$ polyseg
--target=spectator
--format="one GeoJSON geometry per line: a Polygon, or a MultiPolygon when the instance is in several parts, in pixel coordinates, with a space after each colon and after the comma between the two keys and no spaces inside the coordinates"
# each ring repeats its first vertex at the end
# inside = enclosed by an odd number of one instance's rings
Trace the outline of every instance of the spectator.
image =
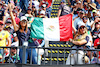
{"type": "Polygon", "coordinates": [[[28,27],[30,27],[32,22],[33,22],[33,18],[34,20],[32,13],[32,9],[29,7],[26,14],[25,15],[27,18],[29,22],[28,25],[28,27]]]}
{"type": "Polygon", "coordinates": [[[40,16],[38,17],[43,18],[47,18],[47,16],[45,16],[45,11],[43,10],[40,11],[40,16]]]}
{"type": "Polygon", "coordinates": [[[100,9],[100,0],[96,0],[96,2],[95,2],[97,6],[96,5],[97,9],[100,9]]]}
{"type": "Polygon", "coordinates": [[[22,16],[24,16],[24,13],[20,12],[23,10],[19,7],[21,6],[16,6],[15,9],[17,12],[17,17],[20,18],[22,16]]]}
{"type": "MultiPolygon", "coordinates": [[[[19,41],[19,46],[30,46],[30,42],[28,45],[28,41],[30,36],[30,31],[27,26],[27,22],[28,22],[26,17],[24,16],[21,17],[20,22],[18,27],[17,28],[16,23],[13,16],[11,8],[11,6],[9,3],[9,8],[10,14],[14,28],[14,29],[17,34],[19,41]]],[[[36,52],[34,48],[33,49],[29,48],[31,49],[26,49],[26,53],[25,51],[26,54],[25,59],[25,63],[27,63],[27,58],[29,53],[29,57],[31,57],[31,50],[33,50],[32,57],[33,64],[37,64],[37,56],[36,52]]],[[[21,48],[19,52],[20,60],[21,64],[22,63],[22,59],[23,55],[22,57],[23,53],[23,49],[21,48]]],[[[32,44],[33,46],[33,43],[32,44]]]]}
{"type": "Polygon", "coordinates": [[[37,17],[37,11],[34,5],[32,5],[32,13],[33,17],[37,17]]]}
{"type": "MultiPolygon", "coordinates": [[[[72,48],[77,49],[77,48],[84,49],[85,46],[87,42],[88,43],[89,40],[89,37],[88,37],[87,30],[85,26],[85,24],[80,24],[78,28],[78,33],[74,36],[74,39],[70,39],[69,41],[70,41],[71,43],[73,43],[74,46],[72,48]]],[[[82,61],[82,59],[84,57],[84,52],[80,50],[78,50],[78,58],[77,58],[77,53],[76,50],[72,50],[71,53],[69,54],[68,59],[67,58],[66,65],[69,65],[71,61],[71,64],[75,64],[77,62],[77,64],[83,64],[84,62],[82,61]],[[70,60],[70,58],[72,59],[70,60]],[[78,60],[77,59],[78,59],[78,60]],[[78,62],[77,61],[78,61],[78,62]]]]}
{"type": "MultiPolygon", "coordinates": [[[[19,46],[19,41],[16,33],[14,31],[13,36],[13,41],[11,45],[11,46],[15,45],[13,46],[17,47],[19,46]]],[[[19,56],[19,49],[17,49],[17,53],[19,56]]]]}
{"type": "Polygon", "coordinates": [[[10,27],[10,33],[13,34],[14,30],[11,19],[8,19],[5,24],[5,28],[6,26],[10,27]]]}
{"type": "MultiPolygon", "coordinates": [[[[95,39],[94,44],[94,48],[96,49],[100,49],[100,30],[99,30],[97,35],[98,37],[99,38],[95,39]]],[[[100,50],[99,52],[99,57],[98,55],[100,61],[100,50]]]]}
{"type": "Polygon", "coordinates": [[[17,16],[17,12],[18,11],[14,10],[12,11],[15,18],[16,24],[19,25],[20,20],[17,16]]]}
{"type": "Polygon", "coordinates": [[[24,15],[27,17],[33,17],[32,14],[32,9],[30,7],[27,9],[27,13],[24,15]]]}
{"type": "MultiPolygon", "coordinates": [[[[5,31],[3,30],[4,26],[4,22],[2,21],[0,21],[0,34],[1,32],[0,37],[0,46],[11,46],[11,42],[10,35],[8,31],[5,31]],[[8,44],[6,42],[7,40],[8,44]]],[[[8,53],[8,49],[5,49],[4,51],[4,55],[3,53],[3,49],[0,49],[0,53],[2,56],[1,55],[3,61],[5,57],[5,54],[8,53]]]]}
{"type": "Polygon", "coordinates": [[[78,14],[79,17],[75,19],[74,23],[74,27],[77,29],[78,29],[78,25],[79,25],[84,22],[83,21],[82,19],[84,15],[84,11],[80,10],[78,14]]]}
{"type": "Polygon", "coordinates": [[[95,51],[87,51],[87,55],[89,59],[88,63],[86,64],[93,64],[100,63],[100,61],[96,58],[98,57],[94,57],[94,55],[95,51]],[[97,63],[97,61],[98,61],[98,62],[97,63]]]}
{"type": "Polygon", "coordinates": [[[95,28],[92,33],[93,39],[93,44],[95,40],[96,39],[98,38],[98,32],[100,28],[100,22],[96,22],[95,24],[95,28]]]}
{"type": "Polygon", "coordinates": [[[17,48],[16,47],[15,48],[13,44],[11,47],[11,51],[9,56],[5,58],[5,63],[10,63],[8,62],[13,63],[20,63],[20,59],[18,54],[15,52],[17,52],[17,48]],[[10,57],[10,58],[9,59],[9,57],[10,57]],[[9,61],[10,60],[12,61],[9,61]]]}
{"type": "Polygon", "coordinates": [[[57,17],[65,15],[71,13],[71,9],[66,5],[66,1],[64,0],[62,0],[59,8],[57,17]]]}
{"type": "Polygon", "coordinates": [[[96,4],[95,3],[92,3],[88,4],[90,8],[89,9],[87,15],[89,18],[93,15],[92,12],[92,10],[96,10],[97,8],[96,9],[96,4]]]}

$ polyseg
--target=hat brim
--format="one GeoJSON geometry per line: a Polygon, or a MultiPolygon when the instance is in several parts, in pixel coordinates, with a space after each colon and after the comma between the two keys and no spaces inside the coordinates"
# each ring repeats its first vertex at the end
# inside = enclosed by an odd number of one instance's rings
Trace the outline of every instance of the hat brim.
{"type": "Polygon", "coordinates": [[[98,9],[90,4],[88,5],[90,6],[96,10],[98,9]]]}

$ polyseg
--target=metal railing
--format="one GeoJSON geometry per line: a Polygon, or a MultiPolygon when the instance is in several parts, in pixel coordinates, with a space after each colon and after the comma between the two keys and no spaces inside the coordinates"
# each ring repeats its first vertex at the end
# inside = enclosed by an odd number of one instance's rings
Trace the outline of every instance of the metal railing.
{"type": "MultiPolygon", "coordinates": [[[[39,65],[75,65],[79,64],[79,65],[82,63],[79,63],[80,59],[79,61],[80,57],[79,59],[80,55],[78,55],[82,53],[82,57],[84,58],[81,58],[83,62],[82,64],[93,64],[91,61],[92,59],[90,59],[91,58],[92,58],[94,52],[95,50],[96,57],[94,58],[98,59],[94,62],[97,63],[99,63],[99,53],[100,49],[78,49],[66,48],[62,47],[64,48],[59,47],[61,48],[55,47],[46,47],[48,48],[42,47],[28,47],[22,46],[24,47],[15,47],[18,49],[22,48],[23,49],[23,53],[22,64],[26,64],[25,62],[25,58],[26,54],[25,55],[26,49],[38,49],[37,50],[37,65],[39,61],[41,64],[39,65]],[[43,49],[44,50],[44,54],[42,56],[40,61],[39,59],[39,53],[40,49],[43,49]],[[86,53],[89,52],[90,50],[90,54],[89,60],[88,63],[86,63],[85,58],[86,57],[86,53]],[[47,49],[50,51],[52,52],[50,54],[49,52],[49,56],[45,56],[46,52],[45,54],[45,51],[47,49]],[[55,54],[57,55],[54,55],[53,50],[59,51],[56,53],[55,54]],[[59,59],[59,58],[61,55],[63,59],[61,62],[59,59]],[[75,63],[72,63],[73,56],[72,58],[73,55],[75,60],[76,59],[75,61],[74,59],[75,63]],[[68,59],[70,56],[70,60],[67,60],[66,61],[66,57],[68,59]],[[53,55],[56,56],[56,60],[55,62],[55,57],[53,57],[53,55]],[[69,51],[69,54],[65,52],[68,51],[69,51]],[[58,52],[60,51],[64,52],[62,53],[58,52]],[[69,61],[69,64],[67,64],[67,61],[69,61]],[[49,58],[49,60],[45,59],[48,58],[49,58]],[[74,54],[72,53],[74,50],[74,54]]],[[[5,48],[9,49],[9,53],[11,54],[10,51],[11,53],[11,48],[13,47],[0,47],[1,50],[2,48],[3,52],[3,56],[4,58],[4,52],[5,48]]],[[[28,59],[30,60],[29,63],[26,63],[29,64],[33,64],[32,61],[32,55],[33,51],[31,50],[31,57],[28,59]]],[[[18,61],[18,59],[16,59],[15,62],[16,64],[18,61]]],[[[3,59],[2,62],[2,63],[6,63],[3,61],[6,59],[3,59]]],[[[11,55],[9,55],[9,59],[11,59],[11,55]]],[[[9,60],[9,63],[11,63],[11,60],[9,60]]],[[[17,51],[16,53],[16,58],[17,56],[17,51]]]]}

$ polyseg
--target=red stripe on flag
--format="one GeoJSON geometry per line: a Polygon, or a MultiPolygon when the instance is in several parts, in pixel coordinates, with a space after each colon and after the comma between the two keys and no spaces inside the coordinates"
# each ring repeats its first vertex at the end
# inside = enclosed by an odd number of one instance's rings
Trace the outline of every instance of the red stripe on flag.
{"type": "Polygon", "coordinates": [[[59,21],[60,31],[60,41],[68,41],[70,39],[68,38],[73,38],[72,29],[72,16],[73,15],[69,14],[67,15],[66,15],[59,17],[59,21]]]}
{"type": "Polygon", "coordinates": [[[51,6],[52,2],[52,0],[48,0],[48,4],[47,8],[49,8],[51,6]]]}

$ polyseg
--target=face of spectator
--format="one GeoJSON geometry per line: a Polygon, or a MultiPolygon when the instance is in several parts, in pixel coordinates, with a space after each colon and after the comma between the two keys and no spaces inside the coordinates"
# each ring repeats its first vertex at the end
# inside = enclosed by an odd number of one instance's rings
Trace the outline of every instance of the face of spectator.
{"type": "Polygon", "coordinates": [[[16,17],[16,13],[14,11],[13,13],[14,17],[16,17]]]}
{"type": "Polygon", "coordinates": [[[30,14],[31,14],[31,10],[27,10],[27,13],[30,14]]]}
{"type": "Polygon", "coordinates": [[[8,28],[5,30],[8,31],[10,34],[10,30],[12,29],[8,28]]]}
{"type": "Polygon", "coordinates": [[[86,17],[85,18],[84,16],[83,21],[85,24],[88,20],[88,18],[86,17]]]}
{"type": "Polygon", "coordinates": [[[41,8],[45,11],[46,11],[46,7],[41,8]]]}
{"type": "Polygon", "coordinates": [[[96,23],[96,28],[100,28],[100,24],[96,23]]]}
{"type": "Polygon", "coordinates": [[[11,26],[11,23],[6,23],[6,26],[11,26]]]}
{"type": "Polygon", "coordinates": [[[32,11],[35,11],[37,9],[34,7],[32,7],[32,11]]]}
{"type": "Polygon", "coordinates": [[[83,34],[87,31],[86,30],[85,26],[81,26],[79,29],[81,34],[83,34]]]}
{"type": "Polygon", "coordinates": [[[82,18],[83,18],[84,14],[85,13],[79,13],[79,17],[82,18]]]}
{"type": "Polygon", "coordinates": [[[100,2],[100,0],[95,0],[98,2],[100,2]]]}
{"type": "Polygon", "coordinates": [[[93,13],[93,17],[96,16],[98,15],[94,12],[93,13]]]}
{"type": "Polygon", "coordinates": [[[2,4],[0,4],[0,10],[2,8],[2,4]]]}
{"type": "Polygon", "coordinates": [[[18,37],[17,36],[15,37],[14,38],[15,43],[17,40],[18,42],[18,37]]]}
{"type": "Polygon", "coordinates": [[[0,31],[2,31],[4,27],[4,24],[0,24],[0,31]]]}
{"type": "Polygon", "coordinates": [[[20,23],[21,26],[24,27],[27,25],[27,21],[26,20],[22,20],[20,23]]]}
{"type": "Polygon", "coordinates": [[[11,48],[11,54],[15,55],[16,53],[16,48],[11,48]]]}

